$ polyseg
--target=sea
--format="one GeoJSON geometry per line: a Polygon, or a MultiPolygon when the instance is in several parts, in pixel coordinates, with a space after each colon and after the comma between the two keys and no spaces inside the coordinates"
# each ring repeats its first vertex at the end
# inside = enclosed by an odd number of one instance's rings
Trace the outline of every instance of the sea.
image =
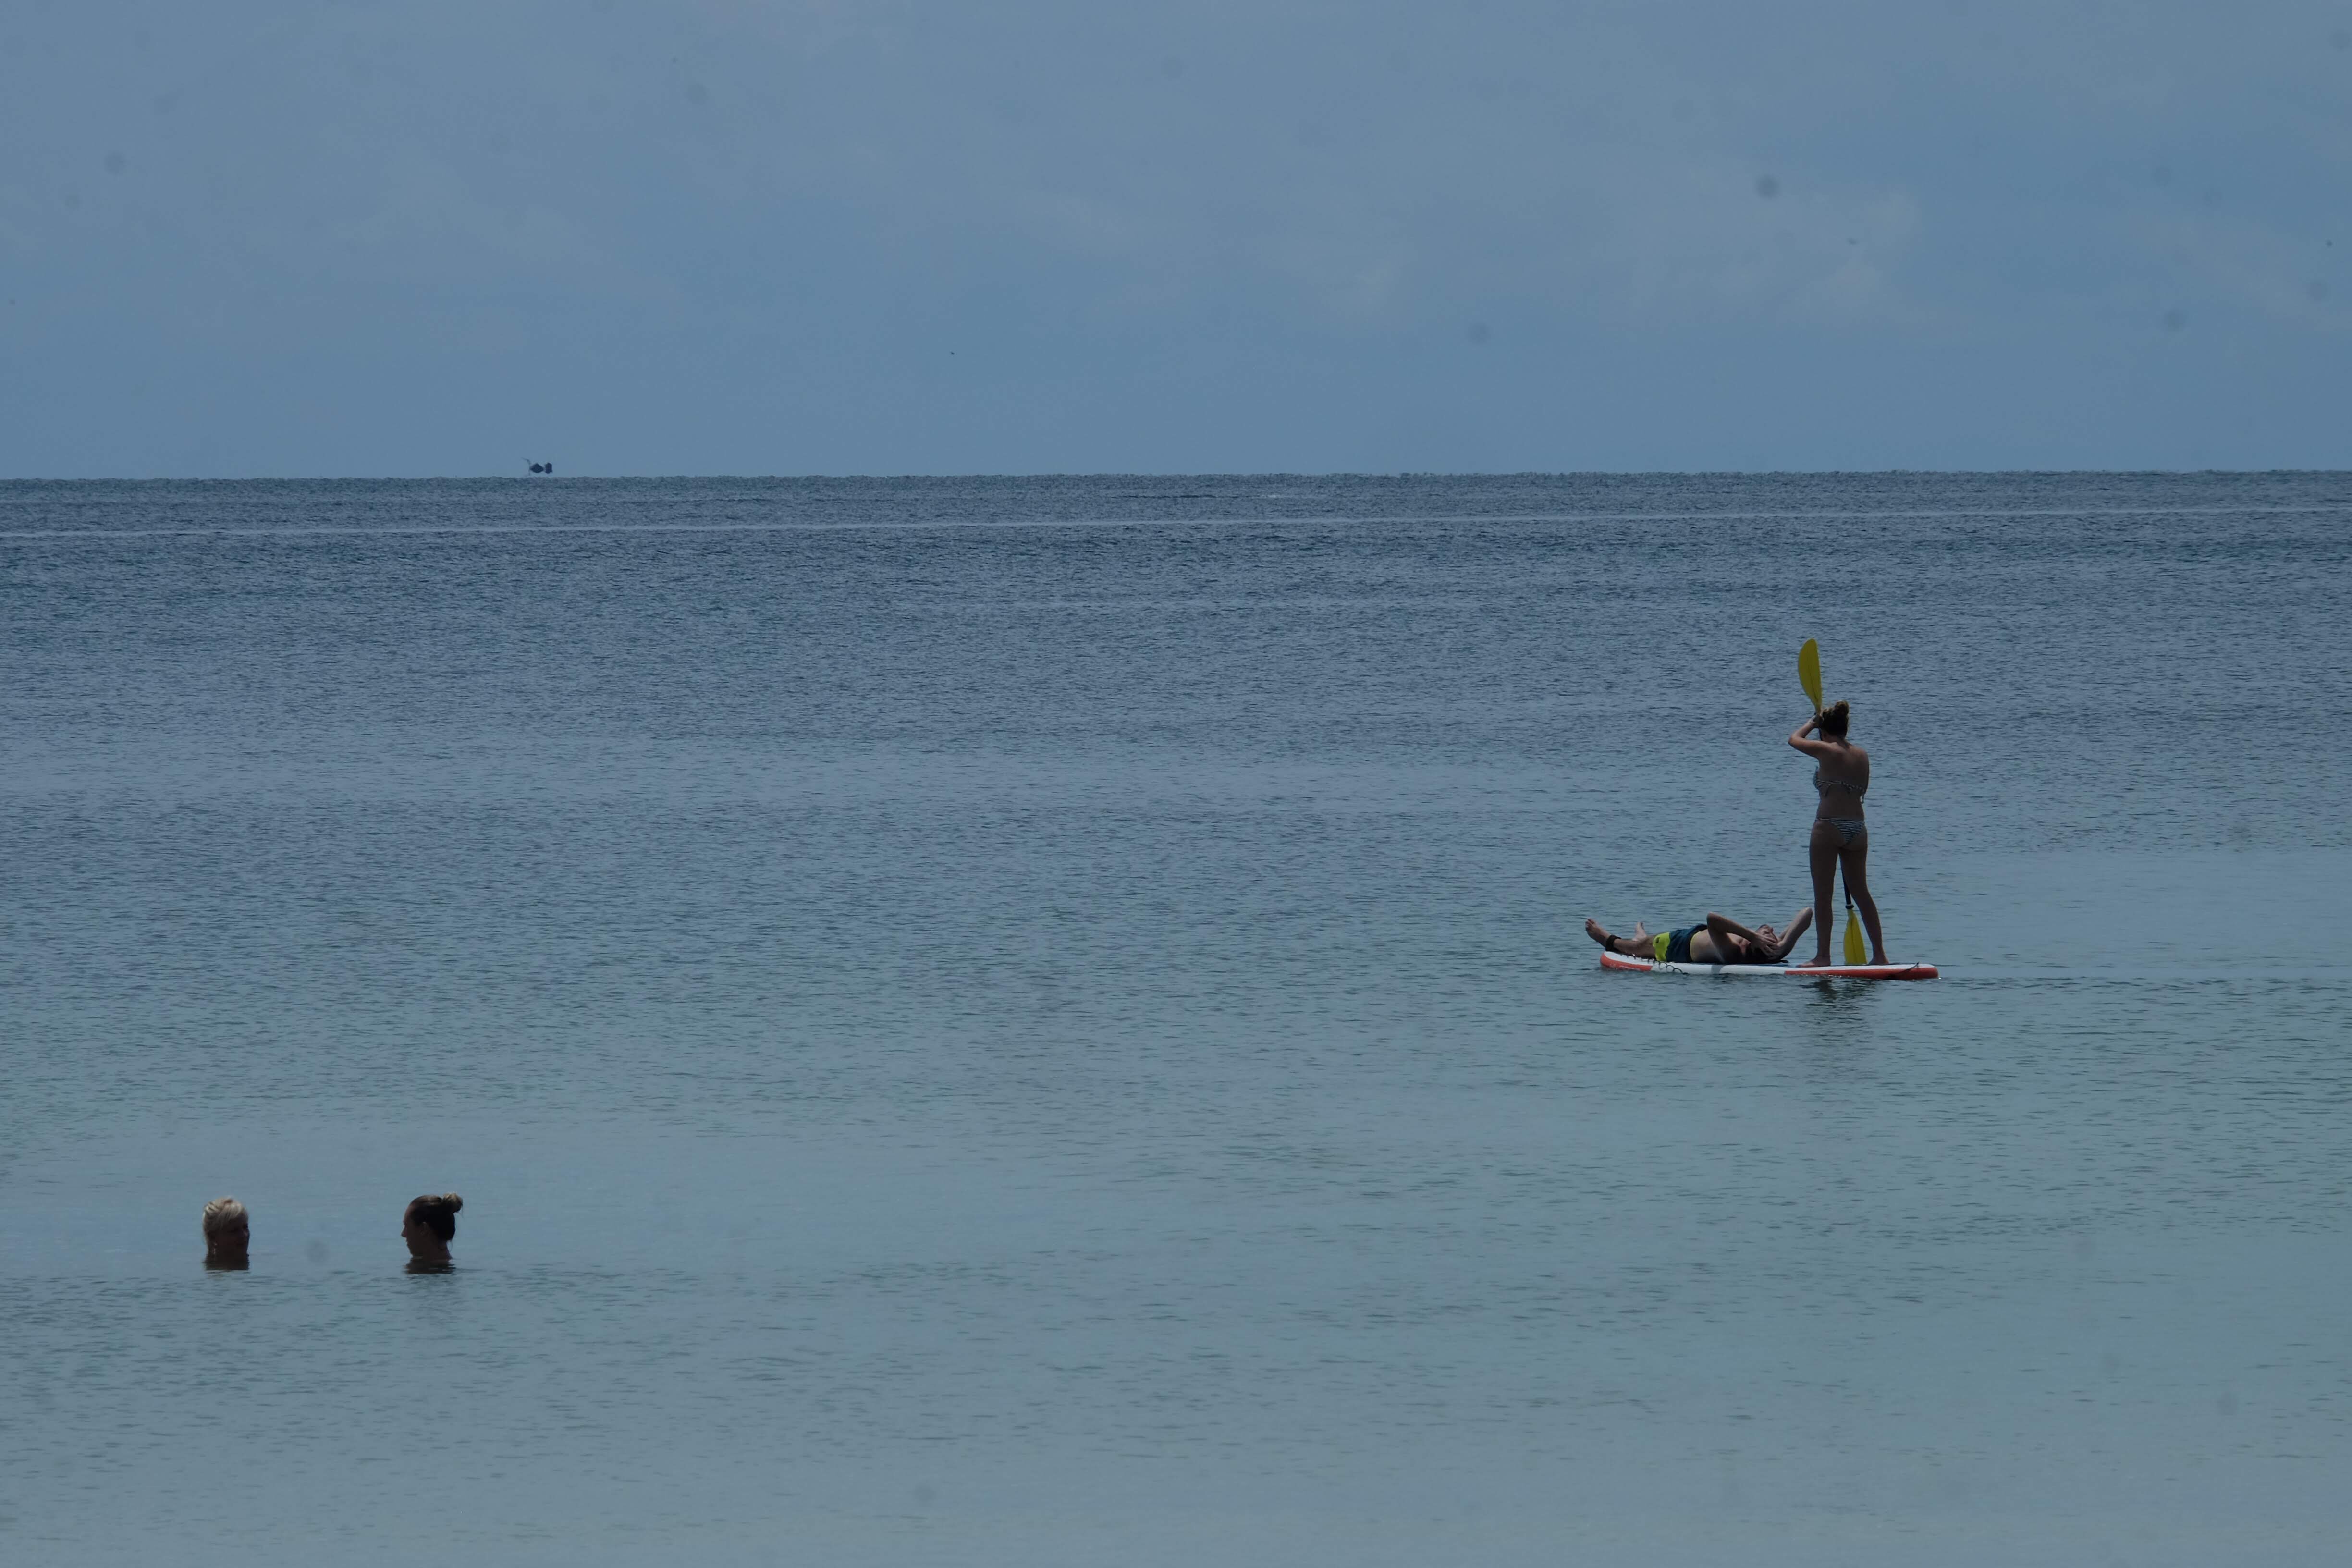
{"type": "Polygon", "coordinates": [[[2352,473],[462,479],[0,484],[0,1561],[29,1564],[1647,1565],[2340,1564],[2352,1547],[2352,473]],[[1798,647],[1810,637],[1873,762],[1869,869],[1894,957],[1940,965],[1927,984],[1608,973],[1582,926],[1784,921],[1810,899],[1798,647]],[[410,1273],[398,1226],[412,1196],[461,1193],[454,1270],[410,1273]],[[200,1209],[231,1194],[251,1211],[251,1268],[204,1268],[200,1209]]]}

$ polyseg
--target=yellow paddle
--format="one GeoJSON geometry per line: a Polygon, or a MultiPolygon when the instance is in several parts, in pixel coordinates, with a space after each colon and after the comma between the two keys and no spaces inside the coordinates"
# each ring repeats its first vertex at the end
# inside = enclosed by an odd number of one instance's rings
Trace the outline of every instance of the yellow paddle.
{"type": "MultiPolygon", "coordinates": [[[[1801,646],[1798,658],[1798,668],[1801,682],[1817,714],[1824,710],[1818,641],[1808,637],[1801,646]]],[[[1847,901],[1848,916],[1843,937],[1844,962],[1849,965],[1860,966],[1865,963],[1868,955],[1850,893],[1847,901]]]]}

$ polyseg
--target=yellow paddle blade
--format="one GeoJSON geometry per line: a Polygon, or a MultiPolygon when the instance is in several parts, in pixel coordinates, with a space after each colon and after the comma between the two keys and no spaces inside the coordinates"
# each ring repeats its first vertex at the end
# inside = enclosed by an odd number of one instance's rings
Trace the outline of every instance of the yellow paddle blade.
{"type": "Polygon", "coordinates": [[[1818,713],[1823,707],[1819,647],[1816,640],[1809,638],[1802,645],[1798,655],[1798,669],[1801,685],[1818,713]]]}
{"type": "Polygon", "coordinates": [[[1864,938],[1854,907],[1849,903],[1847,919],[1843,938],[1843,952],[1844,963],[1849,965],[1861,965],[1865,963],[1867,955],[1864,938]]]}

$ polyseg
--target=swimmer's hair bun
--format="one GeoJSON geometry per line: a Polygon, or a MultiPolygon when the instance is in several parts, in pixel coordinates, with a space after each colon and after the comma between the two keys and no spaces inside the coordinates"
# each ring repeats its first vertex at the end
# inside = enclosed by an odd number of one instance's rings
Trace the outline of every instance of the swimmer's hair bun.
{"type": "Polygon", "coordinates": [[[424,1225],[444,1242],[451,1240],[455,1236],[457,1215],[463,1206],[463,1198],[454,1192],[441,1194],[423,1194],[412,1200],[407,1209],[405,1218],[424,1225]]]}
{"type": "Polygon", "coordinates": [[[238,1200],[232,1196],[224,1196],[207,1202],[203,1211],[202,1221],[203,1232],[208,1239],[247,1217],[247,1211],[238,1200]]]}

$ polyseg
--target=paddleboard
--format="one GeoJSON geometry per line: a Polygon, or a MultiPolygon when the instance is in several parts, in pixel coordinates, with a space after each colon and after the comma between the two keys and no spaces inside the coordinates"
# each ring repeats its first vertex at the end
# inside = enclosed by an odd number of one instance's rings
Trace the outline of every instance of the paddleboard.
{"type": "Polygon", "coordinates": [[[1643,959],[1605,951],[1600,956],[1603,968],[1622,972],[1735,977],[1829,978],[1883,980],[1927,980],[1939,978],[1939,971],[1932,964],[1843,965],[1796,967],[1777,965],[1677,963],[1643,959]]]}

